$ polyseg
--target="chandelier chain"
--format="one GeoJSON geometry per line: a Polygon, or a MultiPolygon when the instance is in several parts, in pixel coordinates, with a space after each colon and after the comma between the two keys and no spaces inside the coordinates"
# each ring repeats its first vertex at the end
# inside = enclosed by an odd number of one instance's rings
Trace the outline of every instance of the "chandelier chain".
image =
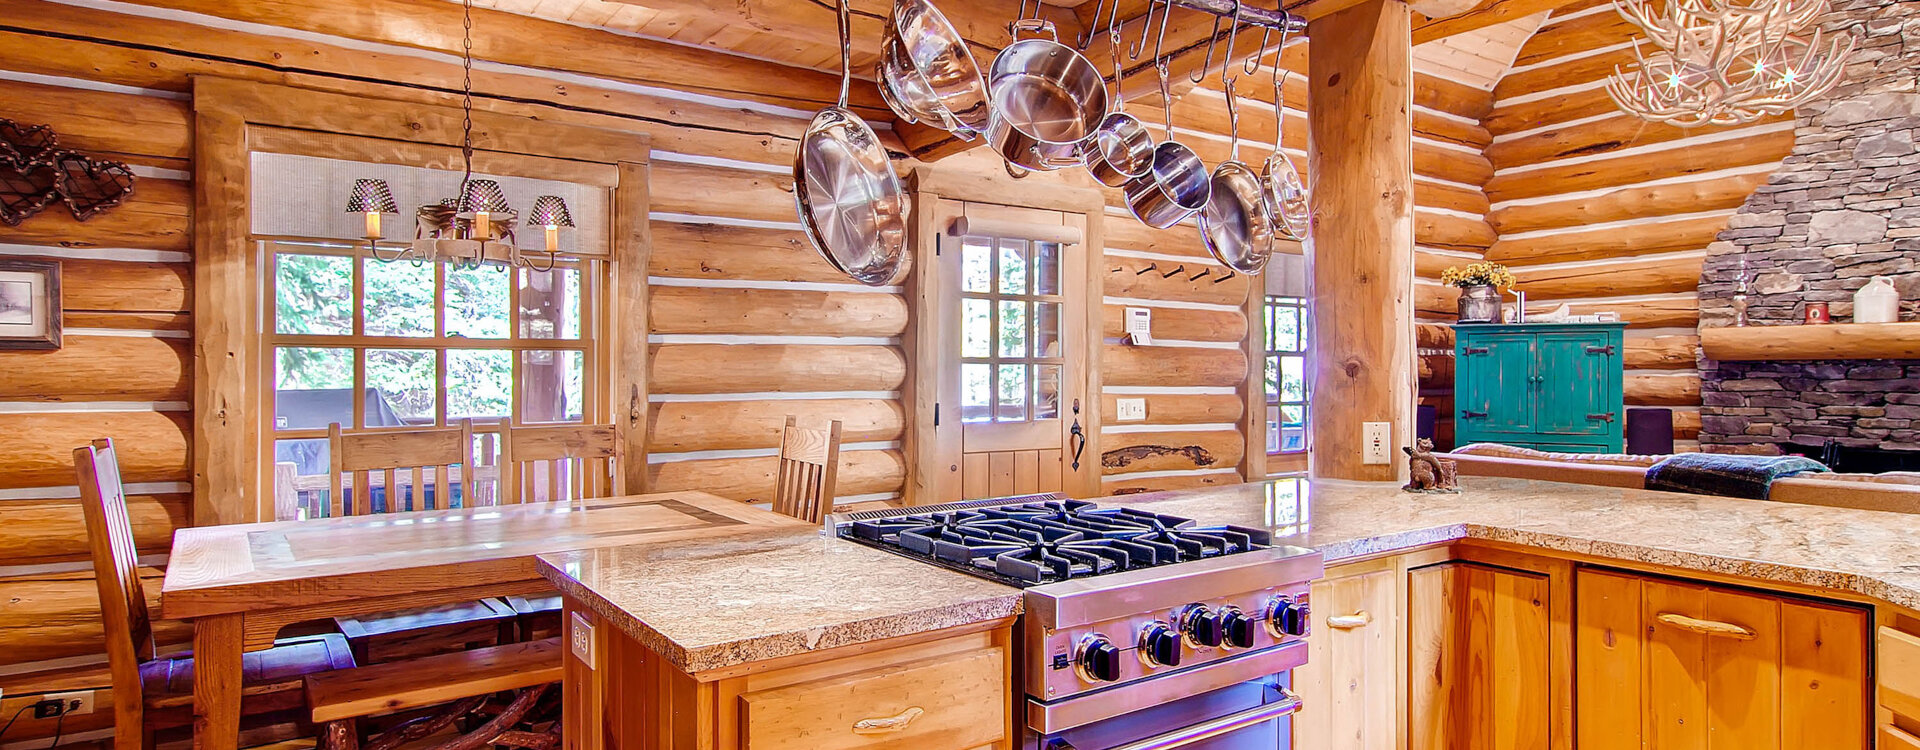
{"type": "Polygon", "coordinates": [[[464,172],[461,187],[461,195],[465,195],[467,187],[472,178],[473,166],[473,121],[472,117],[473,101],[472,69],[473,65],[473,41],[472,0],[463,0],[463,43],[462,47],[463,97],[462,103],[463,117],[463,132],[462,151],[464,172]]]}

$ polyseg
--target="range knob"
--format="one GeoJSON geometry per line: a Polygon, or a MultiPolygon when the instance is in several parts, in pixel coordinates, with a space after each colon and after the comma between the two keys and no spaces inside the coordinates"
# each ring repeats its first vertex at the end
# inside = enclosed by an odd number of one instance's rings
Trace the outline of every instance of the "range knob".
{"type": "Polygon", "coordinates": [[[1202,604],[1194,604],[1187,607],[1181,612],[1180,623],[1187,640],[1196,647],[1214,648],[1220,646],[1224,640],[1224,628],[1219,614],[1202,604]]]}
{"type": "Polygon", "coordinates": [[[1091,682],[1105,682],[1119,679],[1121,650],[1104,635],[1094,634],[1081,639],[1075,661],[1077,671],[1082,678],[1091,682]]]}
{"type": "Polygon", "coordinates": [[[1225,645],[1235,648],[1251,648],[1255,643],[1257,619],[1246,615],[1236,607],[1229,606],[1223,608],[1219,616],[1222,624],[1225,645]]]}
{"type": "Polygon", "coordinates": [[[1171,667],[1180,664],[1183,643],[1180,634],[1164,622],[1154,620],[1141,629],[1138,646],[1140,657],[1146,664],[1171,667]]]}
{"type": "Polygon", "coordinates": [[[1309,631],[1310,608],[1306,600],[1296,601],[1291,597],[1282,595],[1269,600],[1266,613],[1268,629],[1275,637],[1306,636],[1309,631]]]}

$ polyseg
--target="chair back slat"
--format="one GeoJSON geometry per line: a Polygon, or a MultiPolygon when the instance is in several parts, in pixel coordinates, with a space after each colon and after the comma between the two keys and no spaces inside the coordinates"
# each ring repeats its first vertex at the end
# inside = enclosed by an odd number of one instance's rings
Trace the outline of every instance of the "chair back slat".
{"type": "Polygon", "coordinates": [[[137,707],[142,706],[140,665],[152,659],[155,651],[150,615],[138,567],[138,554],[113,443],[110,439],[99,439],[74,450],[75,471],[100,602],[117,716],[128,716],[117,709],[122,706],[132,707],[134,720],[138,723],[137,707]]]}
{"type": "Polygon", "coordinates": [[[615,496],[625,493],[621,462],[624,451],[624,440],[617,425],[609,424],[574,425],[504,426],[502,453],[503,475],[513,479],[502,487],[511,487],[512,496],[502,502],[569,500],[615,496]]]}
{"type": "Polygon", "coordinates": [[[799,428],[796,417],[789,415],[782,433],[776,476],[773,511],[811,522],[820,523],[833,505],[842,429],[841,421],[832,421],[827,429],[799,428]]]}
{"type": "Polygon", "coordinates": [[[478,503],[473,491],[476,471],[472,453],[472,428],[470,420],[463,420],[455,427],[408,430],[386,430],[346,433],[337,422],[329,426],[331,510],[334,516],[376,513],[373,495],[376,488],[385,495],[384,512],[451,508],[456,494],[467,507],[478,503]],[[458,470],[460,492],[456,492],[451,477],[458,470]],[[428,476],[434,479],[430,498],[428,476]],[[343,493],[343,482],[352,489],[343,493]]]}

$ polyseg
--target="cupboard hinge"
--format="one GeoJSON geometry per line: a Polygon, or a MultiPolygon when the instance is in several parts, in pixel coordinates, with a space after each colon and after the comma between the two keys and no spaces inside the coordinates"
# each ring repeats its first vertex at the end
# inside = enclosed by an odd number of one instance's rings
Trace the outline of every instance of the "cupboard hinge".
{"type": "Polygon", "coordinates": [[[1465,355],[1486,354],[1490,353],[1490,349],[1486,347],[1476,347],[1471,346],[1463,348],[1461,353],[1465,355]]]}
{"type": "Polygon", "coordinates": [[[1584,352],[1589,355],[1605,355],[1610,356],[1615,353],[1615,347],[1610,344],[1603,346],[1587,345],[1584,352]]]}

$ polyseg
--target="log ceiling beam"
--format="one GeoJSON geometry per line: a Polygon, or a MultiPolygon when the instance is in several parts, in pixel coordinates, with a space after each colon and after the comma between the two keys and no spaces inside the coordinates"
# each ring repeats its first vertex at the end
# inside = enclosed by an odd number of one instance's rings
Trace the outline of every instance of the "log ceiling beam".
{"type": "Polygon", "coordinates": [[[1459,13],[1436,17],[1429,16],[1416,21],[1413,32],[1413,43],[1417,45],[1534,15],[1541,12],[1555,10],[1570,4],[1574,0],[1489,0],[1459,13]]]}
{"type": "MultiPolygon", "coordinates": [[[[622,3],[734,25],[835,49],[839,47],[835,0],[733,0],[724,3],[707,0],[613,0],[622,3]]],[[[943,3],[941,11],[963,37],[973,44],[976,57],[983,65],[1000,49],[1010,43],[1007,23],[1020,15],[1019,0],[968,0],[943,3]]],[[[850,39],[853,51],[864,56],[878,54],[892,6],[891,0],[850,0],[850,39]]],[[[1042,15],[1054,23],[1061,40],[1077,40],[1084,28],[1073,10],[1040,4],[1042,15]]]]}

